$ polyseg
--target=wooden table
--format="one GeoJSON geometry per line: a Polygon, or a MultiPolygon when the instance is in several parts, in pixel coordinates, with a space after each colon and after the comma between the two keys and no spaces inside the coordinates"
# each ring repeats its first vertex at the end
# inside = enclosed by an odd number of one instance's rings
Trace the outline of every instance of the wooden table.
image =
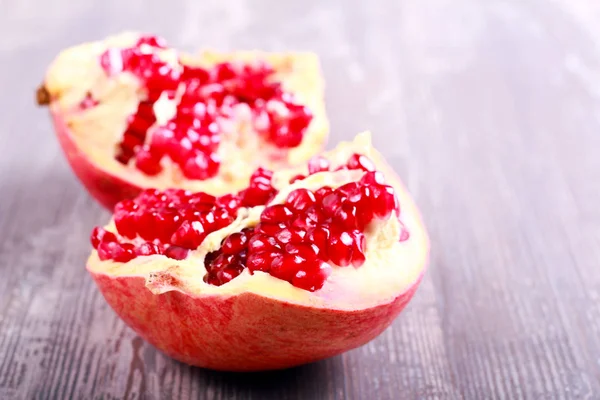
{"type": "Polygon", "coordinates": [[[22,0],[2,3],[0,15],[0,107],[2,111],[0,143],[0,399],[140,398],[275,399],[527,398],[531,399],[600,398],[600,23],[600,4],[596,1],[407,0],[368,2],[355,0],[287,2],[272,1],[180,2],[106,0],[84,2],[22,0]],[[286,371],[255,374],[216,373],[182,365],[163,356],[128,329],[107,306],[84,269],[90,229],[110,216],[91,199],[72,175],[52,132],[46,111],[34,108],[33,93],[51,59],[63,47],[125,29],[140,29],[164,35],[171,43],[191,50],[201,46],[221,48],[310,49],[320,53],[328,85],[327,98],[332,125],[331,144],[369,127],[374,133],[374,140],[404,179],[421,208],[432,239],[431,266],[415,298],[389,330],[368,345],[329,360],[286,371]]]}

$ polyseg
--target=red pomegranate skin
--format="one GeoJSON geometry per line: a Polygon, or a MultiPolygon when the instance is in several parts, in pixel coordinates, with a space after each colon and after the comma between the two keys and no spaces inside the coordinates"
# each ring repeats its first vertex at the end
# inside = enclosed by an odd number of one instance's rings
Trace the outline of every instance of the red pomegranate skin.
{"type": "Polygon", "coordinates": [[[100,203],[109,210],[113,209],[115,204],[122,200],[136,197],[141,192],[142,188],[105,171],[98,167],[89,160],[83,152],[79,150],[71,136],[71,131],[61,114],[51,109],[51,115],[57,137],[62,148],[72,169],[91,195],[100,203]]]}
{"type": "MultiPolygon", "coordinates": [[[[212,296],[196,297],[173,289],[157,295],[148,290],[143,277],[113,277],[103,274],[93,274],[94,279],[109,304],[122,319],[143,338],[172,358],[187,364],[215,370],[244,372],[282,369],[300,365],[331,357],[362,345],[381,334],[404,308],[417,289],[420,278],[406,291],[389,302],[370,308],[352,311],[315,308],[274,300],[251,293],[246,293],[230,297],[212,296]]],[[[167,287],[174,283],[168,274],[156,279],[164,280],[167,287]]]]}

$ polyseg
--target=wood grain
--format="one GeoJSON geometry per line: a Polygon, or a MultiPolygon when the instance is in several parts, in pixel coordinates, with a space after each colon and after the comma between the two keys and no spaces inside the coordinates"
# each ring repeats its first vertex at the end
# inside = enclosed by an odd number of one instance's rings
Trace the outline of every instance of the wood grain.
{"type": "Polygon", "coordinates": [[[167,398],[246,399],[487,399],[600,399],[600,155],[600,2],[578,0],[482,1],[475,0],[290,2],[235,0],[227,2],[95,1],[81,2],[26,0],[0,3],[0,109],[4,110],[0,125],[0,339],[0,399],[152,399],[167,398]],[[45,112],[33,107],[34,91],[50,61],[61,48],[84,40],[95,39],[127,28],[153,31],[188,49],[205,46],[226,50],[246,48],[315,50],[321,55],[328,86],[327,99],[333,130],[331,144],[368,128],[375,132],[375,142],[404,179],[421,208],[432,238],[432,264],[415,299],[389,330],[368,345],[332,359],[286,371],[256,374],[225,374],[188,367],[164,357],[129,330],[106,305],[84,269],[90,228],[109,218],[74,179],[59,149],[45,112]]]}

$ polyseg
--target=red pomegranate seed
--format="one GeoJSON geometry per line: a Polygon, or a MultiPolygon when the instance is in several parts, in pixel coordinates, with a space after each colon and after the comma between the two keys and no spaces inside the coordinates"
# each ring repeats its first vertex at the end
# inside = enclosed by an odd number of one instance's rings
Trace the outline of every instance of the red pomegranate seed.
{"type": "Polygon", "coordinates": [[[188,204],[193,205],[205,204],[206,205],[214,206],[214,205],[216,201],[216,197],[212,195],[203,192],[199,192],[193,194],[189,196],[188,204]]]}
{"type": "Polygon", "coordinates": [[[98,246],[98,253],[100,260],[107,260],[111,259],[117,262],[127,262],[136,257],[134,245],[128,243],[106,242],[101,242],[98,246]]]}
{"type": "Polygon", "coordinates": [[[340,266],[346,266],[351,263],[353,250],[352,251],[353,240],[349,233],[345,231],[332,231],[328,240],[327,253],[333,263],[340,266]]]}
{"type": "Polygon", "coordinates": [[[320,202],[322,201],[324,197],[333,192],[333,191],[334,190],[327,186],[323,187],[322,187],[316,190],[314,194],[318,202],[320,202]]]}
{"type": "Polygon", "coordinates": [[[310,175],[320,172],[329,170],[330,165],[329,161],[325,158],[321,156],[316,156],[312,158],[311,158],[308,163],[308,170],[310,175]]]}
{"type": "Polygon", "coordinates": [[[295,275],[291,283],[296,287],[313,292],[322,288],[325,281],[332,271],[331,267],[320,259],[303,266],[295,275]]]}
{"type": "Polygon", "coordinates": [[[171,148],[173,144],[174,140],[174,132],[170,129],[166,127],[162,126],[152,131],[150,146],[150,150],[154,155],[162,157],[164,154],[174,152],[171,148]]]}
{"type": "Polygon", "coordinates": [[[204,180],[216,175],[219,169],[220,161],[216,153],[208,154],[201,152],[196,152],[194,157],[188,158],[183,169],[183,173],[187,178],[192,179],[204,180]]]}
{"type": "Polygon", "coordinates": [[[281,256],[281,253],[276,252],[272,251],[261,251],[254,253],[250,254],[247,259],[247,266],[252,274],[255,271],[260,271],[267,272],[270,270],[272,262],[276,259],[281,256]]]}
{"type": "Polygon", "coordinates": [[[342,206],[342,200],[340,195],[336,192],[332,192],[324,197],[321,202],[323,210],[327,215],[331,216],[335,214],[338,209],[342,206]]]}
{"type": "Polygon", "coordinates": [[[321,225],[309,230],[307,234],[307,238],[309,242],[313,244],[319,249],[319,257],[325,259],[327,256],[327,249],[329,241],[330,233],[329,227],[325,225],[321,225]]]}
{"type": "Polygon", "coordinates": [[[365,171],[375,171],[375,167],[372,161],[367,157],[363,155],[358,154],[354,154],[348,159],[347,165],[349,169],[361,169],[365,171]]]}
{"type": "Polygon", "coordinates": [[[186,258],[189,252],[189,250],[178,246],[174,245],[170,246],[165,250],[164,255],[168,257],[169,258],[177,260],[182,260],[186,258]]]}
{"type": "Polygon", "coordinates": [[[136,249],[136,255],[141,256],[146,256],[158,254],[161,254],[161,250],[159,246],[155,244],[147,242],[142,244],[136,249]]]}
{"type": "Polygon", "coordinates": [[[383,173],[379,171],[371,171],[373,172],[368,172],[361,178],[361,182],[367,183],[368,184],[372,184],[381,185],[385,184],[385,181],[383,173]]]}
{"type": "Polygon", "coordinates": [[[236,262],[225,267],[218,272],[217,273],[217,277],[221,284],[227,283],[240,274],[244,270],[245,266],[239,262],[236,262]]]}
{"type": "Polygon", "coordinates": [[[310,191],[306,189],[296,189],[289,194],[285,202],[290,205],[293,210],[298,211],[303,211],[315,204],[316,200],[315,195],[310,191]]]}
{"type": "Polygon", "coordinates": [[[95,227],[93,230],[90,238],[93,248],[97,249],[99,244],[102,242],[117,242],[117,238],[115,234],[111,232],[99,227],[95,227]]]}
{"type": "Polygon", "coordinates": [[[373,190],[374,194],[371,203],[373,210],[374,214],[378,217],[384,219],[388,218],[393,210],[398,209],[397,199],[391,186],[384,186],[380,187],[374,187],[373,190]]]}
{"type": "Polygon", "coordinates": [[[297,244],[287,244],[285,247],[285,251],[290,254],[297,255],[304,259],[306,261],[315,260],[319,256],[320,250],[316,244],[309,244],[299,243],[297,244]]]}
{"type": "Polygon", "coordinates": [[[255,228],[256,233],[261,233],[265,234],[269,236],[273,236],[277,234],[280,230],[286,227],[286,225],[284,224],[275,224],[263,223],[259,223],[255,228]]]}
{"type": "Polygon", "coordinates": [[[114,218],[116,227],[119,234],[122,236],[132,239],[136,237],[137,231],[136,233],[135,216],[129,211],[120,211],[115,213],[114,218]]]}
{"type": "Polygon", "coordinates": [[[171,237],[171,243],[178,246],[188,249],[196,249],[202,242],[206,236],[206,233],[202,224],[200,221],[184,221],[171,237]]]}
{"type": "Polygon", "coordinates": [[[269,251],[277,249],[277,243],[275,239],[264,234],[257,233],[250,238],[248,242],[248,250],[254,253],[265,251],[269,251]]]}
{"type": "Polygon", "coordinates": [[[240,201],[238,197],[232,194],[228,194],[222,196],[217,199],[216,204],[217,206],[222,207],[228,210],[237,210],[237,209],[240,205],[240,201]]]}
{"type": "Polygon", "coordinates": [[[356,206],[350,203],[345,203],[339,208],[335,211],[334,216],[334,222],[339,226],[345,229],[356,229],[354,228],[364,229],[364,226],[359,226],[359,222],[358,218],[359,214],[356,206]]]}
{"type": "Polygon", "coordinates": [[[305,179],[306,177],[305,175],[299,174],[300,175],[296,175],[290,179],[289,183],[292,184],[297,181],[305,179]]]}
{"type": "Polygon", "coordinates": [[[154,157],[151,153],[148,148],[144,148],[136,153],[136,159],[135,164],[138,169],[143,172],[147,175],[152,176],[159,174],[162,170],[162,166],[160,164],[160,159],[154,157]]]}
{"type": "Polygon", "coordinates": [[[289,126],[284,125],[282,126],[272,125],[271,138],[274,143],[277,147],[284,148],[290,148],[297,147],[301,142],[303,137],[302,132],[299,132],[290,130],[289,126]]]}
{"type": "Polygon", "coordinates": [[[242,233],[233,233],[226,238],[221,246],[221,249],[224,254],[228,254],[233,255],[242,252],[246,247],[248,240],[246,234],[242,233]]]}
{"type": "Polygon", "coordinates": [[[295,243],[301,243],[307,231],[296,228],[287,228],[287,227],[275,232],[274,236],[280,244],[295,243]]]}
{"type": "Polygon", "coordinates": [[[292,223],[293,227],[306,230],[315,226],[322,222],[325,218],[321,210],[315,206],[311,206],[295,219],[292,223]]]}
{"type": "Polygon", "coordinates": [[[289,221],[293,215],[292,211],[286,206],[282,204],[276,204],[265,209],[261,215],[261,222],[268,223],[281,223],[289,221]]]}
{"type": "Polygon", "coordinates": [[[291,282],[293,278],[305,262],[304,259],[297,255],[289,254],[284,254],[274,259],[271,265],[269,272],[274,277],[291,282]]]}

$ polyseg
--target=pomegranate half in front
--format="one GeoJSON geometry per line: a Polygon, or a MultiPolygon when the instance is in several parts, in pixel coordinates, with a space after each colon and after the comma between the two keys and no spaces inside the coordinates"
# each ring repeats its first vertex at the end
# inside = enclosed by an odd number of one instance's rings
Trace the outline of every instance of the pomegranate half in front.
{"type": "Polygon", "coordinates": [[[323,84],[316,55],[309,53],[283,53],[249,52],[184,54],[168,47],[161,38],[137,33],[125,33],[100,41],[87,43],[63,50],[52,63],[38,92],[38,103],[49,106],[59,141],[74,171],[91,194],[106,207],[111,208],[119,201],[136,196],[143,189],[176,187],[219,195],[241,189],[256,168],[263,167],[274,170],[304,162],[322,148],[328,131],[323,98],[323,84]]]}
{"type": "Polygon", "coordinates": [[[304,167],[273,172],[259,168],[252,174],[244,189],[218,196],[179,189],[147,190],[134,199],[122,201],[115,206],[113,218],[107,226],[95,228],[91,237],[93,248],[87,267],[107,301],[123,320],[143,338],[168,355],[187,364],[226,371],[253,371],[285,368],[329,357],[364,344],[377,336],[388,327],[414,294],[427,262],[428,239],[415,205],[394,173],[371,146],[368,134],[361,134],[352,143],[343,143],[330,152],[312,158],[304,167]]]}

